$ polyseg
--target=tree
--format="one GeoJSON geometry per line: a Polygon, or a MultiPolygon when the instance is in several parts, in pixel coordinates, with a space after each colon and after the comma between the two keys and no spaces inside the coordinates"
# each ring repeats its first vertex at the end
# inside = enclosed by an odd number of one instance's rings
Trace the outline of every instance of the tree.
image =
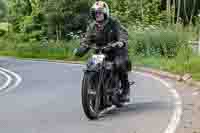
{"type": "Polygon", "coordinates": [[[161,0],[161,9],[165,10],[166,9],[168,10],[168,14],[170,14],[172,10],[171,10],[174,6],[175,10],[175,15],[173,19],[176,20],[177,23],[181,17],[182,21],[183,19],[184,24],[188,24],[193,22],[191,21],[195,22],[192,20],[194,20],[194,16],[197,16],[198,14],[199,9],[200,11],[200,1],[198,0],[161,0]]]}
{"type": "Polygon", "coordinates": [[[56,40],[65,39],[69,37],[68,34],[75,33],[75,34],[79,31],[84,31],[86,28],[87,23],[88,19],[89,11],[91,4],[92,1],[84,0],[59,0],[61,1],[53,0],[48,0],[48,2],[46,2],[45,13],[48,30],[48,34],[50,38],[55,38],[56,40]]]}
{"type": "Polygon", "coordinates": [[[2,19],[6,16],[7,12],[7,7],[4,1],[2,0],[0,0],[0,21],[2,21],[2,19]]]}

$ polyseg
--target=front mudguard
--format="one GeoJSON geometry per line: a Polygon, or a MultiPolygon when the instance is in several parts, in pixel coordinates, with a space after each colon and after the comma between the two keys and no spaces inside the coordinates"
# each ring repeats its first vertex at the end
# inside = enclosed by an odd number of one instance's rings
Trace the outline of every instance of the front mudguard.
{"type": "Polygon", "coordinates": [[[97,64],[91,59],[89,59],[86,65],[85,71],[98,72],[101,70],[101,66],[103,66],[101,64],[97,64]]]}

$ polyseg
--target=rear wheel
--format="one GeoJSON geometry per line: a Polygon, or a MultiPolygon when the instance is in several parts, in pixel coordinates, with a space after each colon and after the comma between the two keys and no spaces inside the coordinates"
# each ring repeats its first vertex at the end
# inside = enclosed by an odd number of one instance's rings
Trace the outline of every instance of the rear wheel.
{"type": "Polygon", "coordinates": [[[98,119],[99,115],[100,99],[100,94],[99,89],[95,88],[98,86],[96,85],[95,84],[94,79],[93,74],[95,73],[91,72],[85,72],[82,83],[82,106],[85,114],[88,118],[92,120],[97,119],[98,119]]]}

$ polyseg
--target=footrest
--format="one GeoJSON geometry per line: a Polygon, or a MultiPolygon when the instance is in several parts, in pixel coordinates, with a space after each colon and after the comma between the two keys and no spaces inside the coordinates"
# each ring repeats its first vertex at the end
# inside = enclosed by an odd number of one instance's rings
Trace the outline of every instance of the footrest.
{"type": "Polygon", "coordinates": [[[131,81],[130,80],[129,85],[131,85],[135,84],[135,81],[131,81]]]}

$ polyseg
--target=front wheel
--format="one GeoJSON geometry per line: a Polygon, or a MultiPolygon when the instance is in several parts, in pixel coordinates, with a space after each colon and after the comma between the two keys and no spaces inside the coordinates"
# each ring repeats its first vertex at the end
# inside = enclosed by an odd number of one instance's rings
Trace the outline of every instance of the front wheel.
{"type": "Polygon", "coordinates": [[[100,93],[97,88],[96,82],[94,80],[94,75],[93,77],[94,73],[92,72],[85,72],[84,75],[82,82],[82,91],[81,89],[82,93],[81,92],[82,96],[82,106],[85,114],[88,118],[92,120],[97,119],[98,119],[99,115],[100,99],[100,93]]]}

